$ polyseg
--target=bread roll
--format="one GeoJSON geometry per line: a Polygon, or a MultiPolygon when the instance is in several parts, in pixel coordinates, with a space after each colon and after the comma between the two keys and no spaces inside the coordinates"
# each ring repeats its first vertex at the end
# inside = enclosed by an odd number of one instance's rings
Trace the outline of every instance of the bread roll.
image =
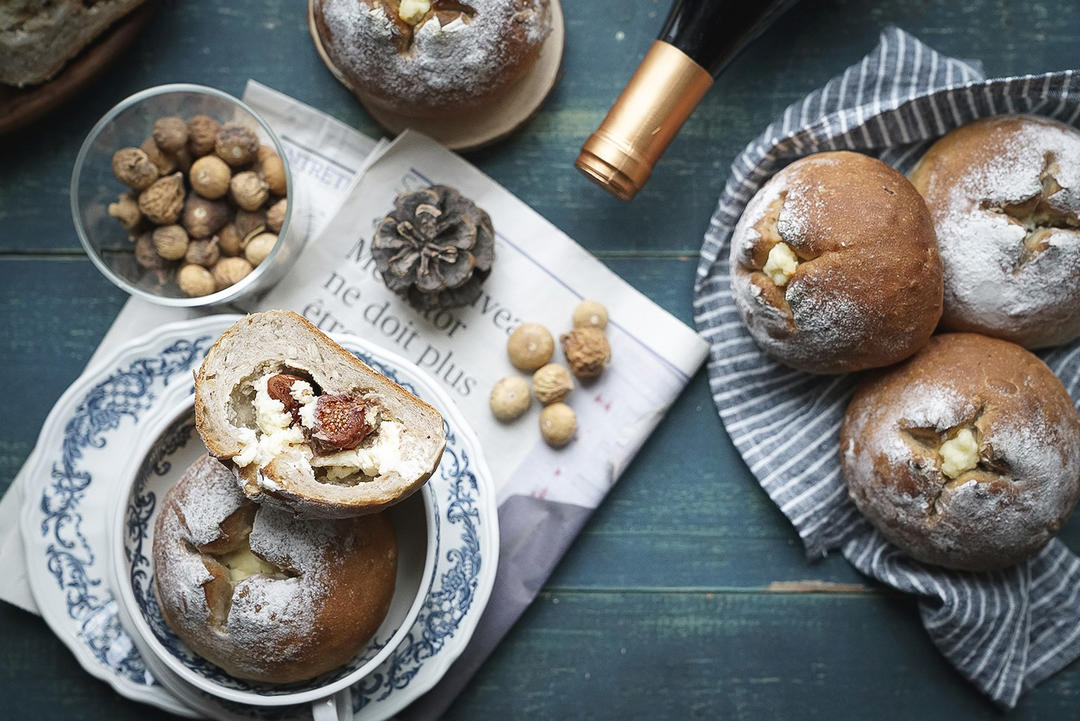
{"type": "Polygon", "coordinates": [[[851,499],[882,534],[917,560],[957,569],[986,570],[1012,565],[1038,552],[1058,531],[1070,515],[1080,493],[1080,419],[1063,385],[1039,359],[1015,344],[974,334],[946,334],[933,337],[927,346],[904,364],[877,374],[861,385],[848,407],[841,431],[842,468],[851,499]]]}
{"type": "Polygon", "coordinates": [[[1080,336],[1080,131],[1049,119],[1030,116],[1002,116],[983,119],[954,130],[932,145],[911,174],[913,184],[925,198],[935,225],[944,271],[945,284],[943,329],[977,332],[1009,340],[1029,348],[1040,348],[1066,343],[1080,336]]]}
{"type": "Polygon", "coordinates": [[[195,379],[196,427],[211,454],[235,466],[241,488],[252,501],[275,504],[303,516],[344,517],[376,512],[406,498],[426,481],[438,466],[445,444],[444,423],[438,411],[362,363],[297,314],[289,311],[269,311],[248,316],[226,331],[210,349],[195,379]]]}
{"type": "Polygon", "coordinates": [[[153,542],[154,590],[166,623],[190,649],[235,677],[269,683],[288,683],[312,678],[349,662],[373,635],[387,614],[395,585],[397,548],[394,530],[384,514],[337,520],[303,520],[277,509],[254,504],[241,493],[229,468],[205,455],[187,470],[179,482],[165,494],[156,522],[153,542]]]}
{"type": "Polygon", "coordinates": [[[435,117],[492,107],[504,90],[515,83],[535,64],[542,44],[551,29],[547,0],[473,0],[468,3],[421,0],[390,2],[383,0],[313,0],[312,11],[318,38],[335,68],[364,103],[395,114],[417,117],[435,117]]]}
{"type": "Polygon", "coordinates": [[[841,373],[888,365],[904,359],[924,345],[938,323],[942,306],[942,273],[930,217],[921,198],[904,176],[875,158],[852,152],[817,153],[792,163],[769,180],[751,200],[733,232],[731,248],[732,290],[734,301],[753,338],[767,355],[788,366],[815,373],[841,373]]]}

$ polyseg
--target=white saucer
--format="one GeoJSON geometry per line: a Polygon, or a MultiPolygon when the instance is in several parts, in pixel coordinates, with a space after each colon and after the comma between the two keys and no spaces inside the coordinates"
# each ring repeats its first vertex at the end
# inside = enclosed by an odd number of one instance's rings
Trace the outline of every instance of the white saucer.
{"type": "MultiPolygon", "coordinates": [[[[88,672],[110,683],[122,695],[189,717],[197,714],[159,684],[121,624],[108,582],[108,518],[118,473],[131,449],[136,423],[182,386],[190,392],[192,373],[218,335],[236,320],[236,316],[213,316],[167,325],[131,342],[77,379],[52,409],[27,464],[27,488],[20,526],[25,546],[30,585],[43,617],[88,672]]],[[[435,685],[468,643],[487,602],[494,581],[498,550],[497,512],[494,487],[477,439],[456,406],[434,382],[408,361],[351,336],[336,339],[368,363],[439,409],[447,423],[447,447],[438,472],[429,482],[439,506],[440,551],[428,600],[404,641],[373,674],[352,687],[356,721],[388,718],[435,685]]],[[[201,713],[220,718],[311,718],[307,708],[230,709],[216,700],[197,704],[201,713]]]]}

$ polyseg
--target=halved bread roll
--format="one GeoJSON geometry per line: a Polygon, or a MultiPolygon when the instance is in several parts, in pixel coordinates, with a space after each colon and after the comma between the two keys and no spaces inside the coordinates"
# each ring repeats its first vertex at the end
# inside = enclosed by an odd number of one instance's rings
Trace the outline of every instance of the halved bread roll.
{"type": "Polygon", "coordinates": [[[246,316],[225,332],[210,349],[195,379],[196,428],[211,454],[234,465],[244,495],[258,502],[278,505],[302,516],[340,518],[376,512],[402,500],[419,488],[437,468],[445,445],[444,421],[437,410],[367,366],[295,312],[276,310],[246,316]]]}

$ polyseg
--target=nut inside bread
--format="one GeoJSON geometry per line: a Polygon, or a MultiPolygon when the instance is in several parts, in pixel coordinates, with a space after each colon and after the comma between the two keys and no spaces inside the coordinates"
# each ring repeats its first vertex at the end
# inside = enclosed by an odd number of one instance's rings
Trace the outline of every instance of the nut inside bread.
{"type": "Polygon", "coordinates": [[[435,409],[360,362],[298,315],[287,311],[271,311],[246,317],[225,333],[208,354],[196,379],[196,425],[210,452],[234,465],[242,488],[250,499],[280,504],[301,515],[343,517],[377,511],[408,496],[427,480],[438,465],[445,442],[442,418],[435,409]]]}

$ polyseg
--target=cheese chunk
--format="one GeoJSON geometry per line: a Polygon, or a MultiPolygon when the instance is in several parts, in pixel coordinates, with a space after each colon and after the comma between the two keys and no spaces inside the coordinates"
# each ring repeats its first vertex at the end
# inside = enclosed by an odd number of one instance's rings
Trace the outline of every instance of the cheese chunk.
{"type": "Polygon", "coordinates": [[[965,472],[974,469],[977,465],[979,460],[977,440],[974,432],[968,428],[963,428],[951,439],[947,440],[940,445],[938,452],[941,459],[941,469],[943,474],[952,479],[956,478],[965,472]]]}
{"type": "Polygon", "coordinates": [[[765,264],[762,270],[777,286],[783,287],[794,273],[798,265],[798,258],[789,245],[783,242],[777,242],[770,250],[765,264]]]}

